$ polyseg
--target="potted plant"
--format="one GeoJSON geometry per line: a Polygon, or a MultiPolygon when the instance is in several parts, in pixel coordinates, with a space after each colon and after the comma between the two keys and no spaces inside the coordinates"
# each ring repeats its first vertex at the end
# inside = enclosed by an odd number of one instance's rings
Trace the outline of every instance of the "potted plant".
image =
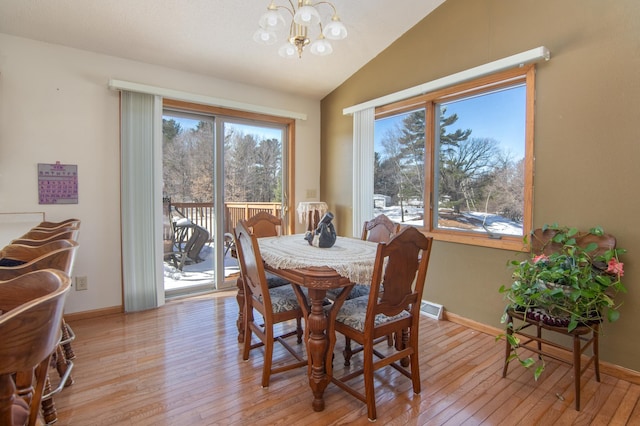
{"type": "MultiPolygon", "coordinates": [[[[623,265],[618,258],[627,251],[615,246],[615,239],[609,235],[600,227],[591,228],[587,233],[581,233],[575,228],[554,224],[544,226],[539,234],[532,233],[531,245],[534,249],[526,260],[511,260],[509,264],[513,269],[512,276],[513,280],[510,286],[501,286],[499,292],[503,294],[507,302],[502,322],[506,322],[508,310],[514,310],[536,321],[540,321],[553,326],[566,327],[569,332],[581,325],[600,323],[606,318],[611,322],[616,321],[619,316],[615,299],[618,292],[627,292],[620,278],[624,275],[623,265]]],[[[519,340],[514,334],[506,337],[514,350],[518,348],[519,340]]],[[[521,360],[515,351],[514,356],[527,368],[535,363],[532,359],[521,360]]],[[[536,380],[542,371],[543,367],[536,371],[536,380]]],[[[505,337],[502,333],[498,338],[505,337]]]]}

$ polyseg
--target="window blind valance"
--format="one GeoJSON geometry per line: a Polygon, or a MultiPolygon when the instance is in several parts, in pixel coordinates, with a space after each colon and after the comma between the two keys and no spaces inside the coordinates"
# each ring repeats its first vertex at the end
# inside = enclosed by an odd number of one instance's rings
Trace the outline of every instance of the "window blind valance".
{"type": "Polygon", "coordinates": [[[162,96],[164,98],[173,99],[182,101],[227,108],[242,111],[257,113],[302,120],[307,120],[307,114],[273,108],[259,105],[251,104],[219,98],[202,95],[138,83],[112,79],[107,83],[110,89],[162,96]]]}
{"type": "Polygon", "coordinates": [[[343,109],[343,115],[350,115],[362,110],[373,108],[424,94],[470,80],[509,69],[522,66],[531,63],[550,59],[550,52],[544,45],[536,48],[507,57],[472,68],[450,75],[372,100],[343,109]]]}

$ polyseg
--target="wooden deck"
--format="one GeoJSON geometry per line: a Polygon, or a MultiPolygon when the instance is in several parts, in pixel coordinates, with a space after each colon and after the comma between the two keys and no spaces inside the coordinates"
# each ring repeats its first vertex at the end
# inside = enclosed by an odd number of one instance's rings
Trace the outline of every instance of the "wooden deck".
{"type": "MultiPolygon", "coordinates": [[[[72,346],[77,356],[73,376],[76,382],[55,397],[59,425],[229,425],[242,424],[265,425],[301,425],[368,424],[365,405],[330,383],[325,393],[326,407],[325,412],[313,412],[305,368],[272,376],[270,388],[260,388],[262,354],[254,350],[249,361],[243,362],[235,324],[238,309],[233,290],[170,302],[158,309],[132,314],[118,314],[69,322],[78,336],[72,346]]],[[[423,317],[421,325],[421,395],[414,395],[409,380],[389,367],[376,374],[378,425],[570,425],[636,425],[640,424],[640,386],[602,373],[602,383],[595,382],[593,369],[585,373],[582,389],[582,412],[575,411],[571,367],[548,360],[546,371],[536,383],[531,372],[513,364],[506,379],[501,378],[504,354],[502,342],[496,343],[494,337],[448,321],[438,321],[423,317]]],[[[343,370],[341,350],[344,341],[338,339],[334,367],[343,370]]],[[[276,347],[274,363],[286,353],[276,347]]],[[[351,366],[358,366],[360,357],[356,354],[351,366]]]]}

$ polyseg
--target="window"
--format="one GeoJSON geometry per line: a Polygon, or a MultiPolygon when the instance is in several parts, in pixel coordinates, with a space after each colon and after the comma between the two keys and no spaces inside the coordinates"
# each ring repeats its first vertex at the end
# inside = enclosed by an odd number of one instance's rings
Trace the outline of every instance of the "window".
{"type": "Polygon", "coordinates": [[[374,214],[382,213],[403,224],[420,227],[439,240],[510,249],[522,250],[522,238],[531,229],[533,166],[533,117],[534,65],[486,77],[376,108],[374,132],[374,181],[373,196],[374,214]]]}

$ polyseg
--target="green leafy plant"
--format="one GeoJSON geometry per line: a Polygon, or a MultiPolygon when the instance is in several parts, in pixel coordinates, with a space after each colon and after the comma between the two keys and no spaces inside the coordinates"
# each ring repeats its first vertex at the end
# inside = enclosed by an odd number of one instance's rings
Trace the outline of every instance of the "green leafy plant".
{"type": "MultiPolygon", "coordinates": [[[[626,249],[616,248],[605,249],[596,241],[607,236],[601,227],[591,228],[588,233],[581,233],[575,228],[555,224],[544,226],[541,230],[553,236],[535,253],[530,254],[526,260],[510,260],[509,265],[513,270],[512,276],[513,280],[510,286],[501,285],[499,292],[503,294],[507,302],[502,319],[503,324],[508,320],[507,311],[511,309],[521,313],[531,319],[543,321],[550,325],[567,327],[569,332],[581,325],[587,325],[603,321],[605,317],[611,323],[619,318],[618,304],[614,300],[618,293],[627,291],[620,278],[624,275],[623,263],[619,262],[619,256],[625,253],[626,249]]],[[[519,339],[514,335],[500,334],[497,339],[506,338],[514,351],[512,357],[528,368],[535,364],[532,358],[521,359],[516,350],[519,345],[519,339]]],[[[543,362],[535,374],[536,380],[544,368],[543,362]]]]}

